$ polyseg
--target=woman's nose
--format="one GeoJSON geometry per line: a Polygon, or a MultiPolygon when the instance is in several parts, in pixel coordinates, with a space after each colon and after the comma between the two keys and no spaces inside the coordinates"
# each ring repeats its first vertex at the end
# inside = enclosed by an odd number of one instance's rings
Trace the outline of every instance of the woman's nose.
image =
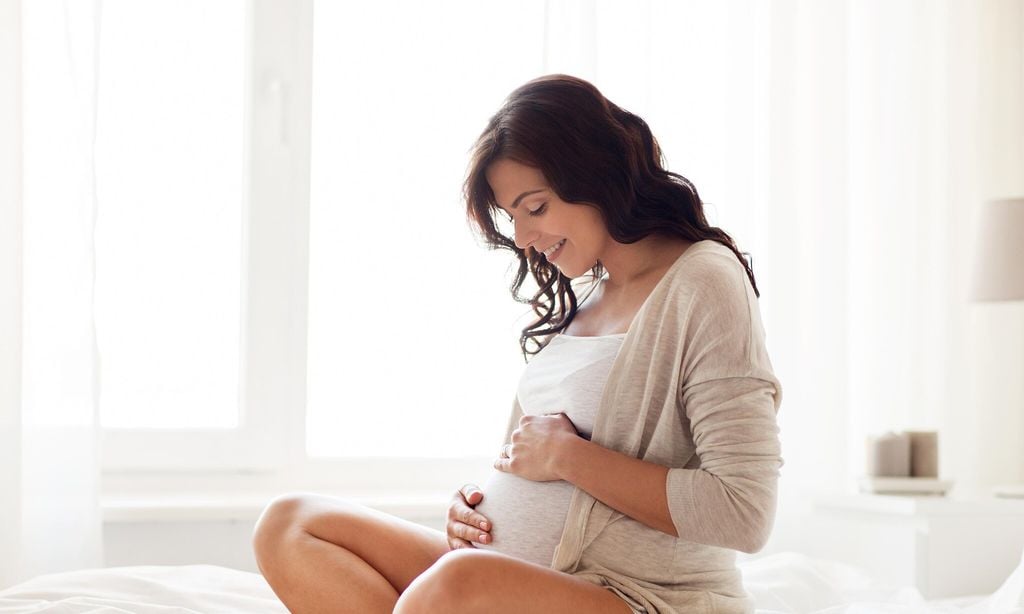
{"type": "Polygon", "coordinates": [[[532,229],[529,223],[516,221],[514,231],[514,241],[518,248],[523,249],[532,244],[538,237],[539,233],[532,229]]]}
{"type": "Polygon", "coordinates": [[[525,250],[527,246],[531,245],[537,240],[538,232],[523,232],[517,228],[515,232],[515,246],[521,250],[525,250]]]}

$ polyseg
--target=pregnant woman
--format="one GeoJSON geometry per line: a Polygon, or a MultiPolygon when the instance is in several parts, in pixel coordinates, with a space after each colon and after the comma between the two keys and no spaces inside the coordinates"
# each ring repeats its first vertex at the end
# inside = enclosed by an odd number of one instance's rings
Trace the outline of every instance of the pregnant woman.
{"type": "Polygon", "coordinates": [[[540,614],[545,613],[630,614],[748,613],[755,611],[735,564],[736,550],[753,554],[764,546],[774,522],[778,476],[782,463],[776,418],[782,392],[767,355],[753,271],[728,234],[707,224],[698,192],[686,178],[663,169],[659,145],[644,121],[610,102],[592,84],[563,74],[538,78],[513,91],[477,140],[465,187],[469,218],[490,246],[510,250],[519,261],[513,297],[529,274],[538,289],[528,300],[537,317],[519,339],[528,364],[521,377],[505,437],[490,477],[482,487],[467,483],[452,497],[446,534],[343,500],[308,494],[280,496],[263,512],[254,535],[255,554],[264,576],[291,612],[540,614]]]}

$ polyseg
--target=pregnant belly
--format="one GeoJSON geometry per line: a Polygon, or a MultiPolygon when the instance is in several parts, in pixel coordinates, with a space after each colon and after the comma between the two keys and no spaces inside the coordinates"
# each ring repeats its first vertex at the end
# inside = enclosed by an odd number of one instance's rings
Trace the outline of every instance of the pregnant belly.
{"type": "Polygon", "coordinates": [[[474,508],[492,523],[491,533],[493,540],[491,544],[473,543],[480,549],[490,549],[548,567],[563,530],[569,503],[574,487],[566,481],[534,482],[509,473],[494,471],[482,487],[484,499],[474,508]]]}

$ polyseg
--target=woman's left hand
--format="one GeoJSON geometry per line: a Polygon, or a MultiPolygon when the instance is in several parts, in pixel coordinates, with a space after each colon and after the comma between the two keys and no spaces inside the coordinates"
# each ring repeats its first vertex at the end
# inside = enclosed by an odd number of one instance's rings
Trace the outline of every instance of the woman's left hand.
{"type": "Polygon", "coordinates": [[[510,444],[506,444],[494,464],[496,469],[534,481],[552,481],[562,479],[560,470],[565,444],[579,436],[570,419],[564,413],[541,415],[525,415],[520,420],[519,427],[513,431],[510,444]]]}

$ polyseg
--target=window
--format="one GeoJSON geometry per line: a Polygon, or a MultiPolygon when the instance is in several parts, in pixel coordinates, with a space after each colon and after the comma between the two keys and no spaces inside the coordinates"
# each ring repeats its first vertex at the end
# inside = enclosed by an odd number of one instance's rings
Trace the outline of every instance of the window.
{"type": "Polygon", "coordinates": [[[96,148],[97,221],[96,226],[96,328],[100,354],[101,418],[105,428],[236,428],[239,423],[238,393],[243,165],[245,13],[243,2],[134,2],[126,0],[107,0],[103,4],[100,44],[96,148]]]}
{"type": "MultiPolygon", "coordinates": [[[[188,98],[177,109],[203,109],[215,126],[193,130],[197,117],[184,118],[164,135],[185,167],[208,159],[221,192],[174,212],[183,226],[162,236],[171,238],[198,222],[208,257],[221,259],[214,269],[196,272],[222,283],[181,292],[219,302],[218,312],[182,304],[211,318],[194,326],[227,346],[237,333],[238,411],[226,400],[234,373],[223,360],[228,351],[206,352],[220,367],[182,362],[186,369],[155,371],[173,381],[190,380],[189,369],[202,370],[218,394],[200,392],[183,401],[165,394],[159,413],[176,417],[147,424],[132,413],[131,387],[124,386],[122,421],[105,430],[104,453],[107,473],[192,469],[244,471],[231,486],[281,484],[270,488],[330,486],[351,489],[448,486],[469,476],[465,467],[485,468],[503,431],[523,363],[517,337],[529,309],[510,300],[508,289],[510,256],[478,246],[466,222],[460,190],[472,142],[510,89],[544,70],[544,2],[536,0],[509,12],[467,1],[427,7],[416,3],[246,3],[210,16],[220,22],[191,33],[189,18],[173,19],[160,35],[138,28],[122,35],[146,38],[159,59],[159,40],[202,42],[202,32],[224,31],[215,41],[224,54],[210,69],[224,74],[238,58],[236,42],[243,47],[244,69],[194,95],[210,97],[191,104],[192,81],[176,82],[173,69],[160,76],[145,95],[188,98]],[[182,153],[197,144],[188,134],[219,139],[191,157],[182,153]],[[237,323],[228,320],[233,291],[242,305],[237,323]],[[367,22],[389,24],[385,35],[368,36],[367,22]],[[240,129],[243,146],[240,161],[228,160],[240,129]],[[230,227],[234,206],[240,206],[240,233],[230,227]],[[209,418],[213,403],[231,413],[209,418]],[[430,463],[401,460],[410,457],[434,457],[430,463]],[[176,412],[179,401],[196,414],[176,412]],[[216,206],[216,220],[202,218],[216,206]]],[[[116,263],[120,250],[111,242],[105,254],[108,278],[97,282],[107,310],[102,339],[120,341],[123,354],[148,357],[144,339],[121,326],[118,284],[129,288],[136,263],[116,263]]],[[[120,152],[148,147],[166,155],[134,125],[120,140],[98,140],[98,153],[110,166],[132,163],[120,152]]],[[[205,347],[177,333],[193,324],[181,319],[168,325],[165,348],[205,347]]],[[[107,121],[155,122],[134,116],[131,107],[100,109],[107,121]]],[[[117,213],[127,229],[135,209],[105,204],[111,225],[117,213]]],[[[150,70],[117,52],[117,37],[103,46],[129,69],[150,70]]],[[[177,245],[148,243],[166,262],[175,263],[177,245]]],[[[172,162],[150,174],[142,157],[140,173],[154,183],[167,178],[172,162]]],[[[128,205],[142,180],[132,179],[118,196],[128,205]]],[[[131,233],[116,234],[108,224],[101,239],[131,242],[131,233]]],[[[117,88],[117,74],[111,71],[100,87],[117,88]]],[[[131,381],[130,365],[122,362],[119,382],[131,381]]],[[[149,295],[167,288],[156,284],[149,295]]]]}
{"type": "MultiPolygon", "coordinates": [[[[684,76],[707,61],[700,48],[714,43],[713,33],[691,32],[692,47],[679,47],[649,4],[642,10],[566,5],[534,0],[509,8],[476,2],[240,3],[209,8],[169,6],[156,26],[118,31],[116,17],[134,10],[129,4],[105,3],[103,57],[112,56],[101,86],[98,162],[111,168],[137,167],[132,177],[101,177],[97,295],[101,344],[112,353],[103,388],[111,390],[104,447],[106,470],[228,469],[231,487],[368,489],[449,488],[488,470],[524,366],[517,341],[530,309],[510,299],[512,255],[479,246],[466,220],[461,187],[474,140],[510,90],[541,73],[568,72],[599,81],[608,96],[649,120],[666,150],[670,167],[694,179],[706,201],[744,201],[752,186],[736,186],[722,170],[735,148],[724,142],[710,152],[702,135],[718,134],[707,118],[735,127],[730,135],[757,129],[758,84],[736,97],[728,86],[714,96],[693,96],[684,76]],[[202,48],[217,62],[189,64],[189,53],[161,68],[161,42],[202,48]],[[147,309],[147,299],[167,314],[166,334],[151,319],[124,326],[127,318],[147,309]],[[171,217],[132,226],[144,203],[171,217]],[[128,80],[154,79],[151,85],[107,101],[128,80]],[[122,51],[142,38],[149,60],[122,51]],[[176,381],[205,382],[203,389],[175,391],[176,381]],[[653,29],[666,34],[651,42],[636,33],[653,29]],[[186,242],[203,253],[192,260],[180,248],[186,242]],[[124,259],[131,244],[142,245],[141,257],[124,259]],[[145,266],[158,273],[133,286],[145,266]],[[729,114],[714,115],[723,100],[732,100],[729,114]],[[681,74],[679,81],[653,78],[664,71],[681,74]],[[138,109],[168,109],[156,116],[140,116],[138,109]],[[204,305],[177,297],[203,296],[204,305]],[[188,279],[169,279],[171,267],[188,279]],[[188,17],[203,11],[205,25],[188,17]],[[132,332],[157,329],[152,338],[132,332]],[[151,394],[161,397],[141,411],[151,394]]],[[[748,70],[760,47],[757,14],[718,12],[715,17],[744,25],[736,40],[716,43],[733,50],[728,62],[748,70]]]]}
{"type": "Polygon", "coordinates": [[[289,236],[291,225],[273,220],[283,209],[268,210],[267,202],[294,202],[281,192],[303,186],[291,178],[302,171],[278,163],[289,110],[281,104],[283,72],[300,81],[296,49],[282,52],[281,45],[299,35],[303,2],[282,9],[236,0],[229,2],[103,2],[101,15],[96,154],[98,198],[96,237],[96,308],[101,380],[104,469],[109,473],[148,471],[261,469],[280,468],[290,452],[281,408],[295,405],[285,377],[267,377],[292,360],[273,336],[294,311],[274,300],[289,290],[276,270],[276,249],[295,250],[279,236],[289,236]]]}
{"type": "Polygon", "coordinates": [[[506,272],[515,257],[507,252],[490,252],[475,242],[467,224],[460,190],[473,142],[506,95],[515,87],[541,73],[544,65],[544,2],[517,3],[516,8],[479,2],[315,3],[313,66],[307,448],[313,457],[390,456],[445,457],[492,454],[501,437],[524,363],[517,342],[522,316],[530,309],[511,300],[506,272]]]}

